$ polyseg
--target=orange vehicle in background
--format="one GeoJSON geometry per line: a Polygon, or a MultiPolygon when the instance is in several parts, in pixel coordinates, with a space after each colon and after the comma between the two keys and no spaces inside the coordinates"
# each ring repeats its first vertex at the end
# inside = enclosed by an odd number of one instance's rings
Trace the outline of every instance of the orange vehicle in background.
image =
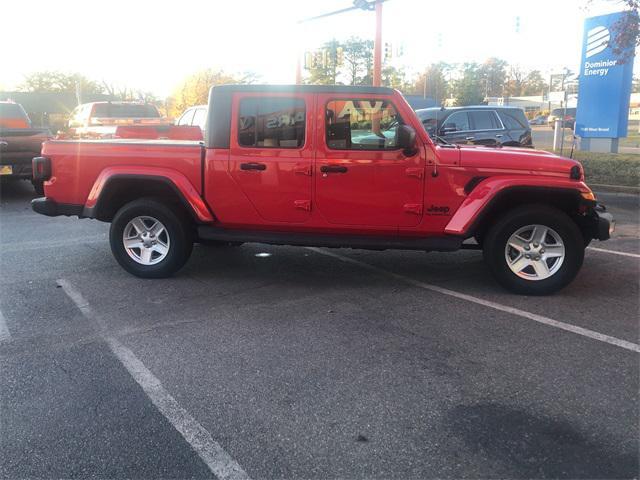
{"type": "Polygon", "coordinates": [[[0,101],[0,176],[4,178],[30,179],[38,193],[42,194],[43,190],[42,181],[32,180],[32,159],[40,155],[43,142],[51,138],[51,134],[48,128],[32,128],[32,124],[26,112],[20,104],[10,101],[0,101]]]}

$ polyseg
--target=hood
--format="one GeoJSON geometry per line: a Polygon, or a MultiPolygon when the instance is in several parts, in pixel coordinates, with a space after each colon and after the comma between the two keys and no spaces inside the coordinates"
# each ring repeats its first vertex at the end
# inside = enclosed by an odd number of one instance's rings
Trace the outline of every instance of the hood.
{"type": "Polygon", "coordinates": [[[504,147],[499,148],[475,146],[460,146],[460,162],[462,166],[488,171],[496,171],[514,173],[522,173],[558,176],[569,176],[572,167],[577,166],[582,170],[581,164],[577,161],[544,151],[526,148],[504,147]]]}

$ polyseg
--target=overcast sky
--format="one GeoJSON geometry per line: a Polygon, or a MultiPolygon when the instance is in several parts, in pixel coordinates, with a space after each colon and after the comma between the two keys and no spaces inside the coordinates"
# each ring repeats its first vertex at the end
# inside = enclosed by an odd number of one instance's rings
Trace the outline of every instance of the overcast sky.
{"type": "MultiPolygon", "coordinates": [[[[14,89],[30,71],[55,70],[81,73],[90,78],[150,91],[160,96],[168,96],[186,75],[202,68],[221,68],[230,72],[254,71],[267,83],[292,83],[295,79],[295,61],[298,52],[316,47],[331,38],[344,39],[352,35],[373,39],[374,13],[356,11],[298,26],[297,20],[350,6],[353,0],[136,0],[46,1],[4,0],[0,6],[2,21],[0,44],[5,46],[1,56],[0,89],[14,89]]],[[[403,46],[404,56],[393,59],[393,64],[414,72],[435,61],[460,62],[481,61],[490,56],[496,56],[527,69],[537,68],[546,74],[566,66],[575,70],[579,62],[584,17],[621,10],[615,1],[594,0],[587,11],[588,0],[388,0],[383,7],[383,41],[403,46]],[[517,15],[520,19],[520,32],[515,27],[517,15]],[[442,39],[442,47],[437,47],[439,34],[442,39]]]]}

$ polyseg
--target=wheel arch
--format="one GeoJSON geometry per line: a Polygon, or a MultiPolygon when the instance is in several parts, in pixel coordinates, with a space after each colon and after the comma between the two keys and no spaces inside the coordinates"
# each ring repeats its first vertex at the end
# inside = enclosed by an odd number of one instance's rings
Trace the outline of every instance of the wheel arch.
{"type": "Polygon", "coordinates": [[[581,197],[581,192],[578,188],[569,186],[547,186],[515,185],[500,189],[487,197],[484,202],[476,201],[474,208],[459,209],[446,227],[447,233],[453,233],[467,237],[482,237],[495,221],[507,211],[515,207],[526,204],[534,204],[551,206],[568,214],[578,225],[580,229],[584,231],[578,217],[581,204],[586,201],[581,197]]]}
{"type": "Polygon", "coordinates": [[[88,201],[83,210],[83,217],[93,218],[103,221],[110,222],[118,210],[125,204],[137,199],[145,197],[156,197],[181,209],[195,222],[201,223],[213,221],[212,216],[201,197],[189,183],[190,190],[184,188],[185,177],[183,182],[177,182],[173,179],[165,175],[154,173],[148,174],[120,172],[102,175],[96,180],[88,201]]]}

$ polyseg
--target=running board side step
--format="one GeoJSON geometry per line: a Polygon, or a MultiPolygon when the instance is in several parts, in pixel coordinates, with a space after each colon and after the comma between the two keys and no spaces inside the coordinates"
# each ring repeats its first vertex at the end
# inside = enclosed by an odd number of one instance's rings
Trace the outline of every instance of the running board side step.
{"type": "Polygon", "coordinates": [[[300,233],[279,232],[252,230],[232,230],[202,225],[198,227],[198,239],[228,242],[261,243],[279,245],[349,248],[376,250],[396,249],[434,251],[454,251],[461,248],[463,239],[455,236],[418,238],[386,237],[300,233]]]}

